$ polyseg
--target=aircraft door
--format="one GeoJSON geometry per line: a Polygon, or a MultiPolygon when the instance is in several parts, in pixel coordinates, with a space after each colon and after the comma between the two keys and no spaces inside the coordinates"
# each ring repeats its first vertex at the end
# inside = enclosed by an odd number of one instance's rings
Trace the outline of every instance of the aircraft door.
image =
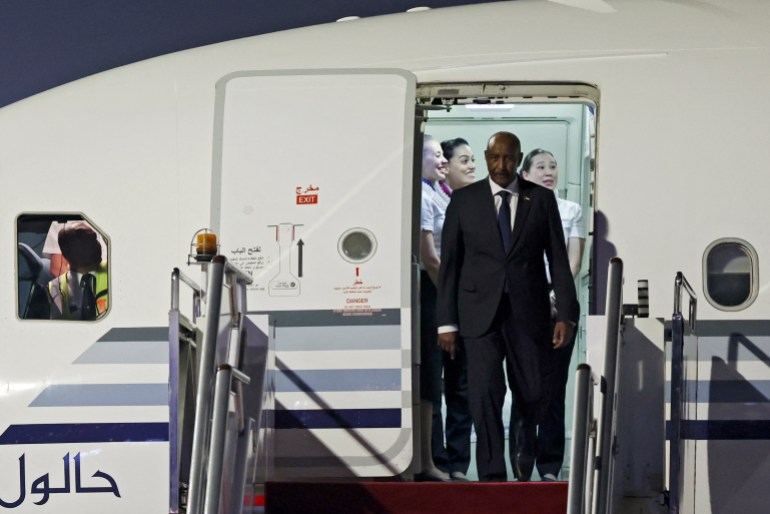
{"type": "Polygon", "coordinates": [[[247,293],[250,310],[269,313],[275,322],[274,337],[276,351],[274,459],[276,478],[363,476],[391,476],[403,472],[412,461],[411,366],[411,338],[412,174],[415,77],[401,70],[370,70],[239,72],[224,77],[217,83],[217,93],[211,225],[220,236],[220,253],[255,278],[247,293]]]}

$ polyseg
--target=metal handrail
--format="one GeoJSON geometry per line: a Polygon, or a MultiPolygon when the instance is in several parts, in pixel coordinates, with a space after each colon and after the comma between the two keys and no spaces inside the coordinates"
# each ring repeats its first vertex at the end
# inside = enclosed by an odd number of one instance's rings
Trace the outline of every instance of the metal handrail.
{"type": "Polygon", "coordinates": [[[688,322],[692,330],[695,331],[697,312],[697,296],[692,287],[681,272],[677,272],[675,280],[674,293],[674,314],[681,314],[681,304],[682,288],[684,288],[689,297],[688,322]]]}
{"type": "Polygon", "coordinates": [[[247,301],[246,284],[251,282],[251,277],[247,276],[248,282],[243,279],[243,275],[228,272],[227,276],[230,287],[231,329],[237,341],[236,347],[237,351],[233,353],[233,361],[228,363],[233,367],[232,371],[236,375],[243,375],[235,383],[233,387],[236,394],[235,408],[239,434],[246,430],[246,422],[243,403],[243,386],[248,384],[249,377],[239,371],[245,360],[246,345],[243,339],[245,333],[243,315],[246,311],[247,301]]]}
{"type": "Polygon", "coordinates": [[[219,366],[217,371],[212,413],[211,440],[208,467],[206,474],[205,513],[218,513],[221,491],[221,482],[227,426],[227,415],[233,378],[240,383],[248,384],[251,378],[226,363],[219,366]]]}
{"type": "Polygon", "coordinates": [[[682,288],[689,295],[689,312],[687,322],[693,334],[695,332],[697,309],[697,297],[692,287],[681,272],[677,272],[675,280],[674,293],[674,311],[672,317],[671,359],[670,404],[669,484],[669,513],[675,514],[679,512],[682,495],[680,479],[682,471],[681,463],[682,447],[683,407],[686,396],[684,362],[685,357],[684,342],[686,333],[684,324],[685,320],[681,312],[682,288]]]}
{"type": "Polygon", "coordinates": [[[191,472],[188,502],[188,513],[195,514],[217,512],[220,500],[222,467],[227,429],[228,405],[231,392],[235,392],[237,420],[240,434],[245,426],[242,392],[242,384],[250,383],[250,377],[240,370],[244,352],[243,320],[246,309],[246,285],[253,283],[252,277],[229,263],[224,256],[217,255],[210,262],[206,325],[206,329],[199,353],[198,386],[196,398],[196,411],[191,464],[191,472]],[[215,368],[217,342],[220,330],[221,306],[225,284],[229,289],[228,294],[229,316],[229,343],[234,342],[233,348],[228,350],[227,362],[221,364],[215,368]]]}
{"type": "Polygon", "coordinates": [[[205,289],[199,285],[177,268],[173,268],[171,280],[171,311],[178,311],[180,307],[180,282],[188,285],[193,291],[193,308],[192,321],[195,323],[200,314],[200,307],[201,299],[205,297],[205,289]]]}
{"type": "Polygon", "coordinates": [[[613,257],[609,265],[606,307],[606,330],[604,371],[601,381],[601,391],[603,395],[599,438],[597,445],[599,460],[598,465],[598,487],[596,501],[596,514],[606,514],[609,510],[609,500],[611,485],[612,462],[613,452],[613,435],[615,423],[616,399],[616,377],[621,324],[623,316],[622,288],[623,284],[623,261],[617,257],[613,257]]]}
{"type": "MultiPolygon", "coordinates": [[[[182,348],[181,343],[185,343],[189,349],[187,358],[194,360],[194,354],[197,349],[197,340],[182,329],[184,317],[180,311],[180,287],[183,282],[192,290],[193,304],[192,321],[195,325],[200,314],[200,305],[201,299],[205,294],[205,290],[178,268],[174,268],[171,275],[171,280],[169,322],[169,382],[171,386],[169,390],[169,405],[172,410],[169,414],[170,472],[170,492],[169,513],[179,513],[180,470],[181,460],[180,416],[178,411],[180,402],[186,401],[179,395],[181,360],[182,348]]],[[[190,390],[194,396],[197,390],[197,384],[194,372],[195,364],[185,359],[187,364],[185,368],[190,374],[191,386],[190,390]],[[193,370],[189,368],[190,364],[193,370]]]]}
{"type": "Polygon", "coordinates": [[[590,510],[590,492],[593,488],[593,478],[595,454],[595,446],[591,446],[591,439],[596,437],[596,428],[593,410],[593,392],[596,382],[590,366],[585,363],[578,365],[575,378],[575,404],[572,431],[570,466],[570,477],[568,489],[568,514],[584,514],[590,510]]]}
{"type": "Polygon", "coordinates": [[[234,275],[237,279],[238,283],[249,285],[253,282],[253,277],[232,264],[229,261],[225,260],[225,273],[234,275]]]}
{"type": "Polygon", "coordinates": [[[216,347],[216,342],[218,334],[225,258],[221,256],[216,256],[211,260],[210,281],[207,304],[206,327],[203,341],[199,352],[198,387],[196,398],[196,408],[191,463],[191,471],[188,502],[188,511],[192,513],[202,512],[203,490],[206,452],[209,429],[208,419],[210,415],[212,399],[211,395],[216,347]]]}

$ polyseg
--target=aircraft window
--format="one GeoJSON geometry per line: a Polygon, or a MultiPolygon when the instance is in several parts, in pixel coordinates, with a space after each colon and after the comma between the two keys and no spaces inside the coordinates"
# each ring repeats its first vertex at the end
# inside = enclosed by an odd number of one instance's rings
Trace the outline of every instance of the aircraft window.
{"type": "Polygon", "coordinates": [[[105,316],[109,309],[109,280],[107,264],[108,248],[108,239],[96,226],[80,214],[22,214],[17,219],[17,295],[18,315],[20,319],[87,321],[99,320],[105,316]]]}
{"type": "Polygon", "coordinates": [[[721,239],[712,243],[705,251],[703,260],[704,278],[704,290],[706,298],[713,306],[721,310],[730,311],[742,310],[750,305],[756,299],[758,292],[758,261],[756,252],[750,244],[740,239],[721,239]]]}

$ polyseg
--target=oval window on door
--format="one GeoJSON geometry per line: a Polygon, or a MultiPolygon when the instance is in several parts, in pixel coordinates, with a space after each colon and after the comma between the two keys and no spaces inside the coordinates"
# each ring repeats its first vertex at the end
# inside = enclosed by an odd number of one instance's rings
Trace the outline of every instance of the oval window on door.
{"type": "Polygon", "coordinates": [[[726,311],[736,311],[744,309],[751,305],[758,295],[758,261],[756,252],[752,246],[744,240],[733,238],[723,238],[712,243],[705,251],[703,260],[704,280],[704,292],[707,300],[716,308],[726,311]]]}

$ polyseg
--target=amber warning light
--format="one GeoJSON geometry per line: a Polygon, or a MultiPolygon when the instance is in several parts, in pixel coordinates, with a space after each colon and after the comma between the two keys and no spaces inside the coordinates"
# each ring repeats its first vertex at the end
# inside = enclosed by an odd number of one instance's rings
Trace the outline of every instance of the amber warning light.
{"type": "Polygon", "coordinates": [[[200,229],[194,236],[190,246],[195,249],[194,258],[197,261],[210,261],[218,252],[217,235],[208,229],[200,229]]]}

